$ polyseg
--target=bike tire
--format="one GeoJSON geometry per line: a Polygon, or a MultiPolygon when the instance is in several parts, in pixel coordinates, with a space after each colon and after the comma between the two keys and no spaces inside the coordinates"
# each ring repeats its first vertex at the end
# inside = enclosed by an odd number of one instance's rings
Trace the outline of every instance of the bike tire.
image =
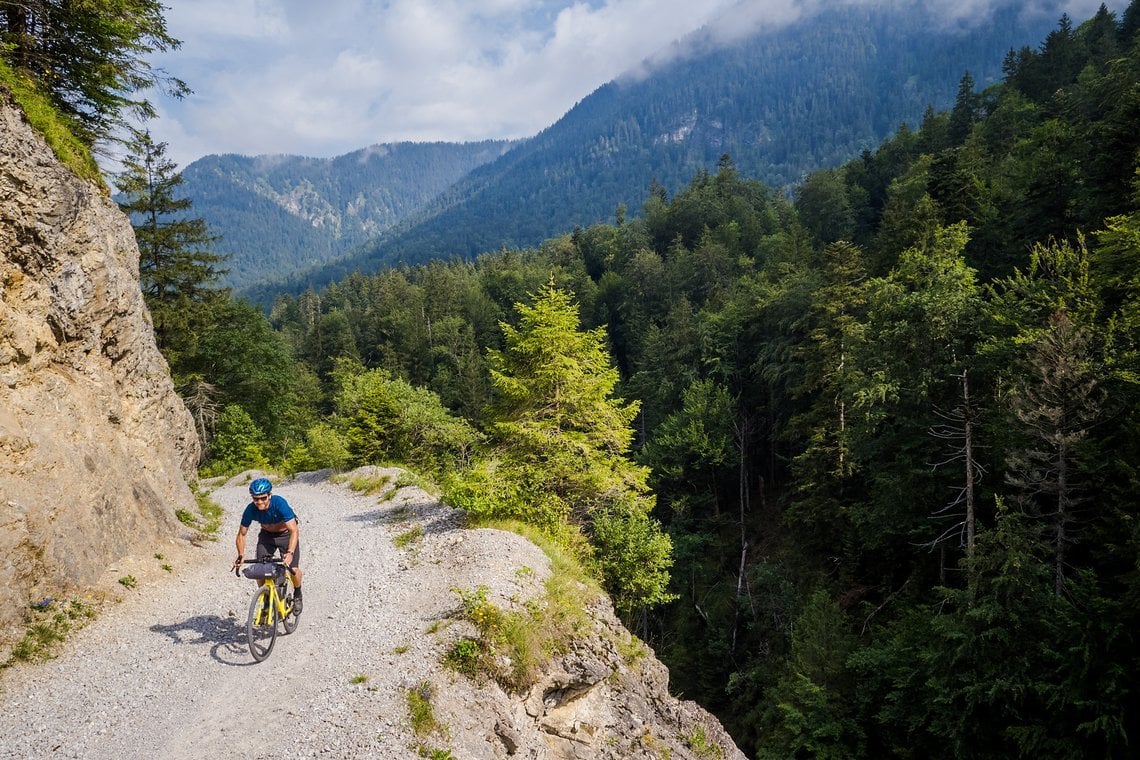
{"type": "Polygon", "coordinates": [[[272,651],[277,634],[278,611],[271,603],[271,590],[267,587],[261,587],[254,595],[250,603],[246,627],[248,646],[255,661],[260,662],[266,659],[272,651]]]}

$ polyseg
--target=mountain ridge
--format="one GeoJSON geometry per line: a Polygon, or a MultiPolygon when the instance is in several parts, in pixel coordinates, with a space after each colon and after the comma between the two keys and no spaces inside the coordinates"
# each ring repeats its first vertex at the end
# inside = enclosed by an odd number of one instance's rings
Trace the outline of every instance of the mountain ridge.
{"type": "Polygon", "coordinates": [[[225,284],[239,287],[273,273],[317,265],[341,255],[382,232],[428,202],[476,166],[499,157],[519,141],[489,140],[468,143],[412,142],[377,144],[329,159],[281,154],[250,156],[228,154],[205,156],[183,169],[181,194],[193,202],[192,215],[205,219],[213,234],[220,236],[219,252],[230,254],[225,284]]]}
{"type": "Polygon", "coordinates": [[[606,83],[574,105],[562,118],[494,161],[475,168],[427,205],[344,257],[244,291],[254,301],[268,302],[281,290],[295,293],[341,279],[351,273],[437,258],[470,257],[502,247],[528,247],[570,230],[610,219],[619,206],[639,206],[654,183],[673,193],[682,187],[698,172],[711,169],[727,153],[741,174],[780,188],[790,188],[809,171],[840,163],[876,146],[902,123],[917,123],[927,108],[951,105],[963,73],[969,71],[980,86],[1000,80],[1003,57],[1013,47],[1037,43],[1054,22],[1023,17],[1020,5],[997,9],[987,24],[969,34],[929,28],[937,13],[911,2],[901,9],[850,7],[802,20],[781,30],[674,59],[640,77],[628,76],[606,83]]]}

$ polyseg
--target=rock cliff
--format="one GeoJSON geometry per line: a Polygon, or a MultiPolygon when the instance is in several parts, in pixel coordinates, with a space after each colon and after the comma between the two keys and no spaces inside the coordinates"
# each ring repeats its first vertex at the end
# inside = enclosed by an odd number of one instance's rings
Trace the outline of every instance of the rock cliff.
{"type": "Polygon", "coordinates": [[[194,504],[186,483],[199,459],[199,445],[190,416],[174,391],[166,363],[157,349],[138,283],[138,251],[130,222],[96,185],[81,180],[64,167],[0,88],[0,649],[18,625],[30,599],[88,587],[116,559],[179,531],[175,510],[194,504]]]}

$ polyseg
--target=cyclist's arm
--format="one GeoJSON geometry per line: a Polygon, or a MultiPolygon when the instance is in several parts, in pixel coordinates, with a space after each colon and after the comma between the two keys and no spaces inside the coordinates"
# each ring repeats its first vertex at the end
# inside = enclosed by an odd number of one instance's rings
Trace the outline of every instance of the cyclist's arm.
{"type": "Polygon", "coordinates": [[[285,525],[289,532],[289,539],[288,548],[286,553],[290,554],[294,553],[299,542],[299,527],[298,522],[295,518],[288,521],[285,525]]]}
{"type": "Polygon", "coordinates": [[[248,532],[248,526],[241,525],[235,539],[235,544],[237,551],[237,557],[234,563],[235,566],[240,565],[244,556],[246,536],[248,532]]]}

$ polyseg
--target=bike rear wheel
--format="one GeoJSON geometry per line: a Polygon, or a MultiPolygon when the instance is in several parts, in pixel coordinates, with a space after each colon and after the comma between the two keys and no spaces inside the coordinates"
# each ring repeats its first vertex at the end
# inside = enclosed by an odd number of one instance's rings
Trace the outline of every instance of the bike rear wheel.
{"type": "Polygon", "coordinates": [[[269,587],[263,586],[255,594],[251,600],[248,614],[246,628],[248,645],[254,660],[260,662],[268,657],[273,648],[277,634],[277,624],[279,617],[276,607],[272,604],[271,591],[269,587]]]}

